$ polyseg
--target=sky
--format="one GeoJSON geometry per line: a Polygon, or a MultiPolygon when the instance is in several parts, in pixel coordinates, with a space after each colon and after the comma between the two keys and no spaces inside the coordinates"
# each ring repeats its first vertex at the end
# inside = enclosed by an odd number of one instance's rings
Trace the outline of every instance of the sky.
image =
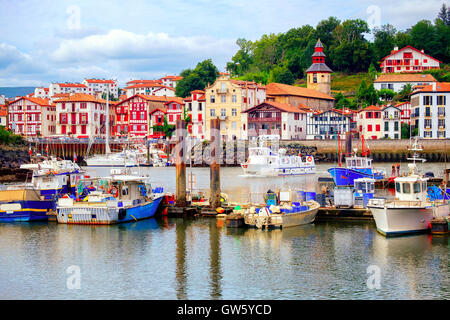
{"type": "Polygon", "coordinates": [[[360,18],[367,21],[370,27],[390,24],[403,31],[423,19],[434,21],[444,0],[399,0],[395,1],[367,0],[328,1],[292,0],[192,0],[78,1],[54,0],[26,1],[0,0],[0,86],[48,86],[52,82],[80,82],[87,77],[117,79],[121,87],[130,79],[155,79],[168,75],[175,75],[188,68],[194,68],[198,62],[210,58],[221,71],[225,71],[226,62],[230,60],[237,50],[236,39],[257,40],[264,34],[285,32],[292,28],[308,24],[315,27],[319,21],[334,16],[341,20],[360,18]]]}

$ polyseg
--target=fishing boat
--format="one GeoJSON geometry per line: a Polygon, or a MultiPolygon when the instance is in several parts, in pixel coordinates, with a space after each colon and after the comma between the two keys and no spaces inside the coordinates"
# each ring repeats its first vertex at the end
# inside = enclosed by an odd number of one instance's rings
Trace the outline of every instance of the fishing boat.
{"type": "Polygon", "coordinates": [[[244,215],[244,223],[249,227],[255,227],[261,229],[282,228],[298,226],[308,224],[314,222],[317,213],[320,206],[319,203],[313,200],[296,202],[292,200],[292,194],[289,190],[288,191],[280,192],[278,196],[274,196],[272,192],[266,200],[267,206],[259,208],[251,207],[244,215]]]}
{"type": "Polygon", "coordinates": [[[394,179],[395,185],[395,199],[389,200],[382,198],[376,198],[369,200],[368,207],[371,211],[375,221],[377,229],[380,233],[386,236],[401,235],[413,233],[426,232],[431,228],[431,220],[444,217],[450,214],[448,201],[445,197],[441,200],[431,200],[428,193],[427,182],[428,178],[425,177],[418,172],[416,164],[417,160],[425,161],[425,159],[420,159],[417,152],[422,150],[418,144],[418,140],[416,137],[410,150],[414,152],[413,157],[408,159],[414,162],[408,164],[409,172],[407,176],[403,177],[398,177],[394,179]]]}
{"type": "Polygon", "coordinates": [[[82,182],[90,183],[91,189],[87,195],[79,200],[68,197],[59,198],[57,205],[57,222],[65,224],[112,224],[136,221],[153,217],[156,212],[163,197],[162,194],[153,195],[150,183],[148,177],[140,176],[128,173],[118,169],[112,169],[110,177],[92,179],[88,179],[82,182]]]}
{"type": "Polygon", "coordinates": [[[50,158],[38,163],[26,164],[21,165],[21,168],[32,170],[32,178],[31,183],[27,183],[20,185],[11,186],[4,190],[0,190],[0,222],[35,221],[43,221],[48,220],[48,214],[56,210],[56,200],[64,194],[70,193],[74,193],[76,183],[83,175],[79,166],[71,161],[54,158],[50,158]]]}
{"type": "Polygon", "coordinates": [[[252,148],[249,148],[249,156],[246,162],[241,165],[245,175],[270,176],[295,175],[310,174],[316,173],[316,169],[313,156],[309,155],[303,156],[292,156],[286,155],[286,149],[280,148],[277,153],[266,147],[256,147],[252,148]]]}
{"type": "Polygon", "coordinates": [[[340,160],[341,156],[340,151],[338,156],[339,158],[339,165],[340,166],[328,169],[328,171],[331,175],[336,186],[354,186],[354,180],[362,178],[371,178],[377,180],[382,179],[386,176],[384,170],[377,170],[373,168],[373,160],[367,156],[371,153],[369,149],[365,149],[364,144],[364,138],[362,135],[362,151],[361,156],[357,156],[357,149],[354,149],[354,153],[350,157],[346,157],[345,162],[345,167],[341,167],[341,163],[340,160]]]}

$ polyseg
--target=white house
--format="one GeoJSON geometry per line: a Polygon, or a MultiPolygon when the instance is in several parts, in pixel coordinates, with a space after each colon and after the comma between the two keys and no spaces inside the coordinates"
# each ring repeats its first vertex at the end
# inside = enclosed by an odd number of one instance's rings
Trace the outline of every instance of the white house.
{"type": "Polygon", "coordinates": [[[146,83],[140,83],[131,85],[126,87],[127,99],[137,94],[150,95],[154,96],[158,96],[175,97],[175,89],[155,82],[150,82],[146,83]]]}
{"type": "Polygon", "coordinates": [[[306,136],[306,130],[307,112],[305,109],[282,103],[271,101],[266,101],[246,110],[241,113],[241,120],[243,128],[241,138],[246,140],[252,138],[262,135],[279,135],[282,140],[304,140],[306,136]]]}
{"type": "Polygon", "coordinates": [[[50,98],[54,96],[55,94],[76,93],[83,93],[88,94],[88,88],[86,85],[79,83],[51,83],[49,87],[49,96],[50,98]]]}
{"type": "Polygon", "coordinates": [[[306,139],[311,140],[336,139],[338,134],[341,139],[345,139],[345,133],[350,130],[353,115],[351,111],[347,111],[335,109],[325,111],[313,110],[307,111],[306,128],[306,139]]]}
{"type": "Polygon", "coordinates": [[[163,85],[173,88],[175,88],[178,81],[184,78],[180,76],[166,76],[158,80],[160,80],[161,81],[163,85]]]}
{"type": "Polygon", "coordinates": [[[430,139],[441,139],[450,137],[450,82],[442,82],[440,83],[434,83],[415,91],[411,95],[411,124],[418,129],[418,134],[421,138],[430,139]]]}
{"type": "Polygon", "coordinates": [[[118,98],[119,96],[119,92],[117,82],[116,80],[93,79],[86,79],[81,82],[88,88],[88,89],[86,93],[93,95],[100,93],[100,97],[104,92],[106,94],[109,90],[109,92],[114,98],[118,98]]]}
{"type": "Polygon", "coordinates": [[[410,46],[407,46],[399,50],[396,46],[391,52],[391,54],[382,59],[380,67],[381,67],[382,73],[389,73],[412,72],[420,72],[425,70],[434,69],[439,69],[441,61],[438,60],[424,53],[424,50],[419,50],[410,46]]]}
{"type": "Polygon", "coordinates": [[[41,87],[37,87],[36,89],[35,87],[34,97],[38,98],[49,99],[49,88],[41,87]]]}
{"type": "Polygon", "coordinates": [[[387,106],[382,109],[382,115],[384,124],[383,125],[383,137],[386,139],[401,139],[401,110],[394,106],[387,106]]]}
{"type": "Polygon", "coordinates": [[[183,100],[186,109],[191,118],[192,122],[188,125],[188,130],[190,134],[193,138],[204,139],[205,137],[205,132],[206,106],[206,101],[205,92],[201,90],[195,90],[191,92],[191,96],[183,100]]]}
{"type": "Polygon", "coordinates": [[[418,85],[422,86],[431,84],[437,81],[431,74],[410,74],[404,73],[406,74],[383,74],[378,77],[374,82],[374,87],[376,90],[387,89],[393,90],[394,92],[398,92],[402,90],[405,86],[409,84],[413,87],[418,85]]]}

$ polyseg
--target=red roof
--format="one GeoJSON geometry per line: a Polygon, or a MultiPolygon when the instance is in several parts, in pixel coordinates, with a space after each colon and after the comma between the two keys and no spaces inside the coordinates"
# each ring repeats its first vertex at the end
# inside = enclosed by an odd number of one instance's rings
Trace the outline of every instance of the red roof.
{"type": "Polygon", "coordinates": [[[89,102],[106,103],[106,100],[100,99],[88,94],[82,93],[77,93],[64,97],[54,101],[55,103],[60,102],[89,102]]]}
{"type": "Polygon", "coordinates": [[[372,105],[370,106],[369,106],[364,109],[360,110],[360,112],[369,111],[379,111],[383,110],[378,106],[372,105]]]}
{"type": "Polygon", "coordinates": [[[108,80],[94,79],[93,79],[86,79],[85,81],[89,83],[108,83],[113,84],[116,83],[112,80],[108,80]]]}
{"type": "Polygon", "coordinates": [[[306,113],[307,111],[303,108],[299,108],[289,104],[276,102],[272,101],[265,101],[255,106],[244,111],[241,112],[246,113],[248,113],[255,110],[260,108],[265,105],[268,105],[276,108],[280,110],[285,112],[300,113],[306,113]]]}
{"type": "Polygon", "coordinates": [[[162,78],[159,80],[166,79],[176,81],[183,79],[183,77],[179,76],[166,76],[162,78]]]}
{"type": "Polygon", "coordinates": [[[40,98],[32,97],[28,97],[24,96],[26,97],[20,97],[9,104],[11,104],[21,100],[22,99],[24,99],[39,105],[44,106],[50,106],[49,101],[49,99],[40,98]]]}
{"type": "Polygon", "coordinates": [[[269,83],[267,86],[267,96],[297,96],[321,99],[332,100],[336,100],[332,97],[324,93],[311,89],[284,84],[278,83],[269,83]]]}
{"type": "Polygon", "coordinates": [[[437,83],[429,85],[423,86],[424,87],[420,89],[413,92],[412,95],[417,93],[420,92],[450,92],[450,82],[437,82],[437,83]],[[435,88],[432,87],[436,86],[435,87],[435,88]]]}
{"type": "Polygon", "coordinates": [[[164,113],[165,115],[167,111],[167,110],[163,108],[157,108],[148,113],[150,114],[150,115],[156,112],[156,111],[160,111],[164,113]]]}
{"type": "Polygon", "coordinates": [[[61,87],[82,87],[87,88],[87,86],[83,84],[77,83],[59,83],[57,84],[61,87]]]}

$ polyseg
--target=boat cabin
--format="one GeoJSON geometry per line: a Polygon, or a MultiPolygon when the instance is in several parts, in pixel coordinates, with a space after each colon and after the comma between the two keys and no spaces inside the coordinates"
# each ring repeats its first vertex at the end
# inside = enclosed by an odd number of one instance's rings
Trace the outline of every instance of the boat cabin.
{"type": "Polygon", "coordinates": [[[364,157],[353,156],[351,157],[346,158],[346,167],[352,169],[363,169],[372,168],[372,159],[364,157]]]}
{"type": "Polygon", "coordinates": [[[360,178],[354,180],[354,189],[355,189],[357,193],[361,194],[374,193],[375,189],[375,179],[369,178],[360,178]]]}
{"type": "Polygon", "coordinates": [[[401,177],[395,179],[395,185],[396,199],[400,200],[409,201],[426,201],[427,197],[427,179],[419,176],[409,176],[407,177],[401,177]]]}

